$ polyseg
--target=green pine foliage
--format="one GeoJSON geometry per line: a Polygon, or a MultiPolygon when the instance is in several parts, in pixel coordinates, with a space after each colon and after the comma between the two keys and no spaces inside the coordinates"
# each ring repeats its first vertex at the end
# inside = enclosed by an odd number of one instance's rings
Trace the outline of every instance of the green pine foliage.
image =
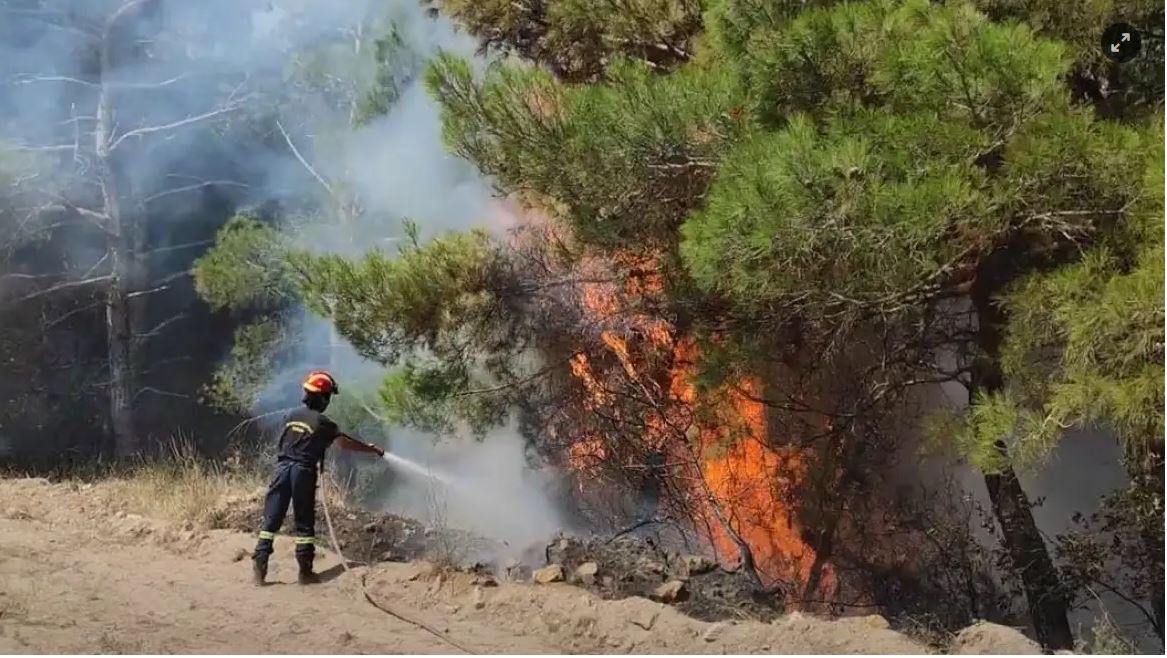
{"type": "Polygon", "coordinates": [[[864,118],[864,129],[818,131],[807,118],[795,118],[786,129],[742,145],[723,166],[705,207],[683,226],[681,253],[698,284],[747,307],[762,308],[786,298],[797,298],[808,304],[826,304],[838,300],[889,300],[936,279],[967,246],[951,239],[953,232],[984,236],[994,231],[994,217],[982,177],[970,163],[989,138],[974,130],[949,125],[935,116],[900,116],[872,113],[864,118]]]}
{"type": "Polygon", "coordinates": [[[473,232],[438,237],[422,246],[415,244],[403,249],[399,257],[373,251],[355,262],[336,255],[317,256],[299,254],[294,261],[299,290],[303,300],[312,311],[333,319],[339,331],[366,357],[390,364],[415,348],[423,347],[441,352],[456,349],[471,331],[464,323],[482,318],[496,301],[492,284],[496,276],[494,250],[486,233],[473,232]]]}
{"type": "Polygon", "coordinates": [[[236,328],[229,356],[222,367],[216,370],[211,381],[202,392],[202,402],[228,413],[250,415],[268,381],[274,362],[277,346],[286,339],[285,325],[277,317],[263,317],[258,320],[243,324],[236,328]]]}
{"type": "MultiPolygon", "coordinates": [[[[730,302],[731,320],[711,324],[751,333],[750,322],[775,323],[792,316],[829,318],[841,308],[883,316],[915,312],[942,298],[958,297],[985,260],[1020,247],[1010,277],[1020,280],[1069,267],[1060,277],[1083,276],[1096,269],[1128,268],[1108,284],[1109,295],[1154,295],[1152,271],[1134,270],[1130,240],[1114,228],[1136,221],[1131,205],[1146,192],[1130,171],[1154,140],[1137,127],[1101,120],[1091,109],[1072,105],[1076,94],[1066,80],[1081,73],[1081,35],[1065,31],[1079,12],[1111,16],[1113,3],[1075,3],[1066,17],[1037,1],[1005,8],[1001,3],[870,0],[866,2],[772,2],[721,0],[705,14],[710,38],[702,55],[663,78],[649,67],[613,59],[601,84],[566,85],[538,68],[495,65],[479,80],[464,61],[444,57],[428,73],[430,89],[442,105],[446,142],[509,190],[528,192],[561,214],[587,248],[679,251],[680,265],[695,287],[679,281],[672,291],[687,308],[708,308],[700,298],[730,302]],[[1125,256],[1092,248],[1092,244],[1124,241],[1125,256]]],[[[1005,397],[986,393],[957,441],[989,469],[992,442],[1027,419],[1019,410],[995,414],[1005,397]]],[[[1031,353],[1009,347],[1008,377],[1018,377],[1031,353]]],[[[1023,324],[1049,328],[1011,304],[1010,336],[1023,324]]],[[[703,371],[741,372],[740,363],[703,365],[703,371]]],[[[757,352],[724,346],[735,360],[757,352]]],[[[477,20],[511,9],[483,7],[477,20]]],[[[1033,289],[1033,299],[1053,298],[1053,290],[1033,289]]]]}
{"type": "Polygon", "coordinates": [[[577,238],[600,248],[656,248],[676,242],[676,226],[698,202],[722,153],[745,131],[744,104],[735,76],[709,66],[692,66],[666,78],[657,75],[646,65],[629,62],[613,62],[605,85],[566,86],[542,71],[514,66],[492,66],[481,82],[475,80],[467,62],[446,56],[428,72],[429,87],[442,105],[444,137],[453,151],[471,160],[507,189],[530,192],[564,210],[577,238]]]}
{"type": "Polygon", "coordinates": [[[199,295],[213,308],[273,310],[292,300],[293,291],[288,259],[290,246],[288,240],[275,228],[249,215],[239,215],[229,220],[217,233],[215,247],[197,260],[194,269],[195,288],[199,295]]]}
{"type": "Polygon", "coordinates": [[[1061,44],[1037,37],[1025,25],[991,23],[965,2],[939,8],[920,1],[877,0],[802,13],[788,24],[783,22],[748,54],[744,78],[754,85],[762,121],[782,116],[777,131],[743,142],[726,161],[703,207],[683,226],[682,254],[699,286],[751,306],[779,303],[785,298],[869,302],[881,300],[897,307],[906,295],[961,280],[981,257],[1022,230],[1037,244],[1066,234],[1087,235],[1114,216],[1133,195],[1122,161],[1139,140],[1127,129],[1093,120],[1087,113],[1070,109],[1061,78],[1070,63],[1061,44]],[[748,74],[751,65],[774,72],[768,77],[748,74]],[[824,41],[850,45],[835,48],[809,48],[824,41]]]}
{"type": "Polygon", "coordinates": [[[1141,463],[1151,451],[1162,451],[1164,394],[1164,346],[1163,136],[1160,124],[1134,152],[1145,161],[1143,176],[1127,176],[1142,189],[1125,221],[1115,225],[1104,241],[1086,253],[1081,261],[1049,272],[1036,274],[1019,281],[1004,300],[1012,318],[1003,359],[1011,396],[998,401],[999,408],[1016,419],[1015,432],[1019,446],[1035,458],[1042,457],[1065,428],[1104,424],[1119,435],[1133,464],[1141,463]]]}
{"type": "Polygon", "coordinates": [[[1131,118],[1148,118],[1161,103],[1164,95],[1163,76],[1164,51],[1163,46],[1164,4],[1162,0],[975,0],[975,5],[996,21],[1023,21],[1040,33],[1066,43],[1075,60],[1070,85],[1076,96],[1100,106],[1106,114],[1131,118]],[[1127,22],[1147,35],[1143,42],[1144,54],[1135,60],[1122,65],[1115,64],[1106,58],[1100,47],[1101,36],[1106,27],[1117,22],[1127,22]]]}
{"type": "Polygon", "coordinates": [[[573,82],[594,81],[603,77],[610,64],[623,58],[636,59],[659,71],[670,71],[691,58],[693,39],[701,27],[702,0],[524,0],[446,0],[439,10],[455,19],[479,39],[484,49],[516,54],[544,66],[561,79],[573,82]]]}
{"type": "Polygon", "coordinates": [[[480,435],[505,420],[509,402],[503,393],[526,373],[524,354],[529,332],[515,306],[520,300],[518,285],[498,247],[485,232],[450,233],[419,244],[415,226],[411,231],[414,240],[396,256],[374,251],[355,261],[336,256],[297,255],[294,260],[299,295],[309,309],[332,320],[338,330],[363,356],[394,369],[379,389],[387,420],[437,431],[451,431],[458,421],[480,435]]]}

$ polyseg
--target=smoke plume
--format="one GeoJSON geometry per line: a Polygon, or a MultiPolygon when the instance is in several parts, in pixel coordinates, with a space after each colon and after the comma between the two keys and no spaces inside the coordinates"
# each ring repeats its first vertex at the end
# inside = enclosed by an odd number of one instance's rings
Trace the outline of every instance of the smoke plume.
{"type": "MultiPolygon", "coordinates": [[[[147,279],[168,279],[175,290],[149,299],[148,310],[197,307],[190,285],[180,279],[229,211],[207,212],[211,201],[238,209],[275,207],[295,220],[290,234],[299,248],[357,258],[371,248],[394,254],[406,219],[416,221],[423,239],[444,231],[480,227],[501,233],[508,219],[473,166],[447,153],[441,143],[439,111],[421,83],[425,63],[441,51],[452,51],[485,66],[473,39],[457,32],[448,20],[430,18],[417,2],[302,0],[101,0],[25,2],[0,0],[0,144],[49,159],[51,175],[33,180],[44,193],[67,197],[78,206],[100,209],[102,201],[93,180],[98,159],[94,149],[97,107],[104,82],[111,88],[116,132],[129,135],[118,145],[126,196],[140,202],[151,257],[147,279]],[[366,86],[377,81],[377,40],[394,33],[398,41],[388,57],[393,98],[386,112],[368,121],[354,121],[352,107],[366,86]],[[109,32],[113,64],[100,81],[95,70],[104,28],[119,9],[133,4],[135,12],[109,32]],[[312,84],[304,84],[303,56],[315,56],[312,84]],[[347,217],[338,211],[342,197],[360,209],[347,217]],[[275,120],[286,132],[259,136],[275,120]]],[[[388,429],[393,449],[456,474],[461,491],[446,492],[442,513],[450,525],[462,525],[504,542],[522,542],[555,529],[556,516],[524,465],[522,440],[514,430],[501,430],[480,443],[461,436],[434,437],[388,429]]],[[[309,368],[329,367],[348,391],[375,387],[384,373],[341,340],[326,320],[294,308],[285,319],[291,331],[254,411],[257,416],[298,403],[300,379],[309,368]]],[[[383,504],[427,518],[427,483],[397,476],[383,504]]],[[[104,238],[92,239],[79,230],[56,238],[69,249],[74,275],[100,263],[106,252],[104,238]]],[[[193,400],[207,373],[203,367],[202,380],[177,383],[173,368],[151,387],[193,400]]],[[[214,359],[190,352],[191,342],[168,340],[149,360],[183,357],[202,364],[214,359]]],[[[159,411],[156,430],[169,433],[173,418],[159,411]]],[[[220,340],[214,358],[225,358],[228,348],[220,340]]],[[[192,414],[210,413],[191,402],[192,414]]]]}
{"type": "MultiPolygon", "coordinates": [[[[441,142],[439,108],[423,87],[420,72],[425,63],[441,51],[453,52],[484,65],[471,38],[456,33],[448,20],[428,18],[415,3],[399,3],[390,12],[391,22],[408,52],[403,54],[403,69],[397,77],[406,81],[390,111],[369,123],[343,132],[309,164],[320,172],[337,172],[337,178],[321,173],[331,183],[339,183],[358,200],[362,213],[341,223],[325,215],[320,222],[305,224],[297,235],[298,246],[315,252],[357,257],[371,249],[394,253],[406,219],[417,222],[423,239],[444,231],[480,227],[499,234],[509,226],[509,216],[492,196],[490,186],[470,164],[448,153],[441,142]]],[[[515,428],[499,428],[480,442],[467,435],[437,437],[393,427],[385,431],[387,447],[394,453],[443,475],[445,482],[400,471],[391,472],[393,485],[383,497],[384,509],[438,525],[470,531],[496,541],[517,553],[560,528],[560,519],[548,493],[551,483],[546,474],[526,467],[525,441],[515,428]]],[[[274,394],[311,367],[328,367],[343,380],[372,387],[384,373],[378,365],[364,359],[337,337],[328,321],[306,316],[287,346],[299,355],[275,373],[264,406],[280,404],[274,394]],[[320,363],[321,345],[327,345],[327,363],[320,363]]],[[[307,167],[290,154],[274,168],[289,175],[277,188],[292,191],[307,167]]],[[[327,188],[318,182],[309,183],[318,194],[315,201],[326,208],[333,200],[327,188]]],[[[338,116],[324,112],[314,130],[336,125],[338,116]]]]}

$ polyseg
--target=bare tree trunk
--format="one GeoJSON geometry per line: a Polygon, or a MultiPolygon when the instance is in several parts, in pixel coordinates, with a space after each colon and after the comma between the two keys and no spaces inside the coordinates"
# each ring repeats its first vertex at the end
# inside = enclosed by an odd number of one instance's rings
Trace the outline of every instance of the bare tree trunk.
{"type": "Polygon", "coordinates": [[[825,451],[826,461],[821,467],[828,484],[819,494],[822,516],[818,530],[812,542],[815,553],[815,559],[810,569],[802,594],[803,600],[808,601],[824,598],[817,595],[825,568],[833,556],[837,530],[847,505],[847,498],[851,493],[849,489],[866,452],[866,444],[849,425],[835,430],[835,435],[825,451]],[[835,460],[835,454],[839,454],[839,460],[835,460]]]}
{"type": "Polygon", "coordinates": [[[109,392],[110,418],[114,436],[115,458],[125,458],[140,452],[134,413],[135,379],[134,351],[135,346],[134,325],[131,307],[135,262],[134,238],[132,228],[123,222],[122,191],[112,151],[114,124],[111,91],[113,31],[118,19],[143,2],[130,2],[119,9],[108,21],[102,35],[99,78],[100,92],[96,110],[95,145],[99,182],[102,194],[103,212],[114,273],[106,291],[106,315],[109,370],[109,392]]]}
{"type": "Polygon", "coordinates": [[[114,250],[115,277],[107,293],[106,310],[107,338],[110,380],[109,387],[109,399],[111,423],[113,428],[115,457],[123,458],[138,454],[140,447],[136,431],[133,401],[135,389],[133,335],[130,311],[130,300],[127,287],[126,266],[121,264],[128,255],[114,250]]]}
{"type": "MultiPolygon", "coordinates": [[[[1055,567],[1033,517],[1031,504],[1021,485],[1011,464],[1007,446],[1002,439],[994,443],[1002,464],[997,472],[983,475],[994,513],[1002,532],[1003,543],[1021,579],[1027,602],[1029,614],[1039,642],[1044,647],[1051,650],[1072,649],[1073,638],[1068,621],[1068,603],[1055,567]]],[[[1003,390],[1003,376],[999,361],[1002,338],[1003,312],[994,304],[992,287],[977,281],[970,292],[977,321],[977,345],[980,351],[973,366],[970,399],[978,393],[994,393],[1003,390]]]]}

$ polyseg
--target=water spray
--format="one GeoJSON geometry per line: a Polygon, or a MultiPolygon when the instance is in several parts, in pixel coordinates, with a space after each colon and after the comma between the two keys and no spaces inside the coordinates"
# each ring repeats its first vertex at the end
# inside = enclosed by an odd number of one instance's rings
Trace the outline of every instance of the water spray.
{"type": "Polygon", "coordinates": [[[435,472],[407,459],[391,453],[385,452],[382,459],[391,465],[399,467],[403,470],[415,475],[430,479],[435,480],[450,488],[456,488],[455,483],[447,476],[435,472]]]}

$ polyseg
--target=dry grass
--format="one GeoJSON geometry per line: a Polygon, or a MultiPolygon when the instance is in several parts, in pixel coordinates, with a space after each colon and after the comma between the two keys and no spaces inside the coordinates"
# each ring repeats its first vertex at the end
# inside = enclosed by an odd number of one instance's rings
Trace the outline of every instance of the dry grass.
{"type": "Polygon", "coordinates": [[[1075,653],[1102,655],[1129,655],[1139,653],[1138,646],[1120,630],[1106,610],[1102,609],[1100,615],[1095,619],[1087,639],[1082,638],[1084,634],[1079,629],[1079,639],[1076,644],[1075,653]]]}
{"type": "Polygon", "coordinates": [[[265,486],[265,476],[259,468],[249,465],[237,455],[222,461],[210,461],[198,455],[190,441],[179,438],[172,441],[167,455],[162,458],[145,462],[111,484],[110,495],[129,510],[144,516],[173,521],[189,521],[204,527],[215,527],[224,510],[224,501],[233,496],[246,496],[265,486]]]}

